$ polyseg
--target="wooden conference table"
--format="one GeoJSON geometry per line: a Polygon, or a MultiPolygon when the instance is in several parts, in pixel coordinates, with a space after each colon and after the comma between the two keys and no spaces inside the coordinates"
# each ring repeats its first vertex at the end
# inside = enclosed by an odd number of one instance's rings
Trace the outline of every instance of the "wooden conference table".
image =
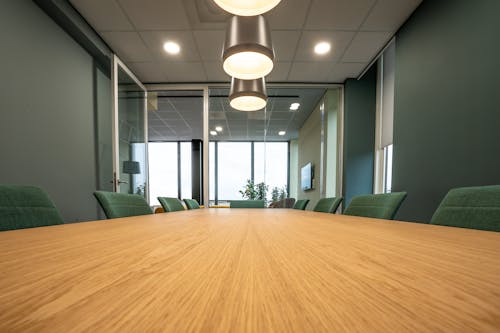
{"type": "Polygon", "coordinates": [[[0,233],[0,332],[330,332],[500,332],[500,233],[369,219],[284,209],[203,209],[199,210],[5,232],[0,233]]]}

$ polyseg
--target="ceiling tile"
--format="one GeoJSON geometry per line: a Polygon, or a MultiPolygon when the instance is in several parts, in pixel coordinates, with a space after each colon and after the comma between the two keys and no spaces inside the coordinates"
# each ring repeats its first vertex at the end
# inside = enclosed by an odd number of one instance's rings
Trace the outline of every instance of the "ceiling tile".
{"type": "Polygon", "coordinates": [[[339,60],[354,37],[356,33],[352,32],[326,31],[304,31],[300,40],[295,59],[295,61],[332,61],[339,60]],[[331,43],[331,50],[328,54],[322,55],[317,55],[314,51],[314,47],[319,42],[327,42],[331,43]]]}
{"type": "Polygon", "coordinates": [[[337,63],[333,65],[333,69],[329,76],[328,80],[329,82],[342,83],[349,78],[357,78],[369,63],[337,63]]]}
{"type": "Polygon", "coordinates": [[[154,62],[130,62],[126,64],[138,78],[142,83],[159,83],[166,82],[167,78],[164,72],[160,68],[158,64],[154,62]]]}
{"type": "Polygon", "coordinates": [[[292,66],[291,71],[289,77],[289,81],[296,82],[328,82],[329,76],[335,63],[331,62],[295,62],[292,66]]]}
{"type": "Polygon", "coordinates": [[[119,0],[119,2],[137,30],[163,30],[174,29],[178,30],[183,29],[189,29],[190,25],[181,0],[171,0],[167,1],[163,0],[119,0]]]}
{"type": "Polygon", "coordinates": [[[289,71],[291,66],[291,62],[276,62],[272,72],[266,77],[266,82],[283,82],[287,81],[289,71]]]}
{"type": "Polygon", "coordinates": [[[289,61],[293,60],[300,36],[300,31],[292,31],[276,30],[272,32],[272,39],[276,57],[277,61],[289,61]]]}
{"type": "Polygon", "coordinates": [[[95,30],[100,31],[132,31],[134,28],[115,0],[70,0],[71,3],[95,30]]]}
{"type": "Polygon", "coordinates": [[[105,32],[101,34],[103,38],[113,50],[123,61],[138,62],[146,62],[152,60],[151,54],[137,32],[105,32]]]}
{"type": "Polygon", "coordinates": [[[385,31],[396,32],[397,30],[418,6],[423,0],[378,0],[376,4],[363,24],[360,30],[367,31],[385,31]]]}
{"type": "Polygon", "coordinates": [[[161,64],[161,68],[168,78],[169,82],[206,82],[207,79],[201,62],[183,62],[169,63],[165,62],[161,64]]]}
{"type": "Polygon", "coordinates": [[[200,61],[200,57],[191,31],[142,31],[140,34],[153,55],[153,56],[162,61],[168,62],[172,61],[173,62],[200,61]],[[171,55],[164,51],[163,44],[167,41],[172,41],[177,43],[180,45],[181,49],[180,53],[176,55],[171,55]]]}
{"type": "Polygon", "coordinates": [[[271,29],[276,30],[282,29],[283,30],[298,30],[302,29],[304,23],[306,18],[307,13],[311,0],[284,0],[279,3],[276,7],[265,15],[268,19],[271,29]]]}
{"type": "Polygon", "coordinates": [[[358,30],[372,7],[376,0],[315,0],[308,15],[305,27],[307,29],[325,29],[348,30],[358,30]]]}
{"type": "Polygon", "coordinates": [[[231,77],[225,73],[225,72],[222,67],[222,61],[216,61],[214,62],[204,62],[203,65],[206,71],[208,82],[225,82],[229,83],[231,81],[231,77]]]}
{"type": "Polygon", "coordinates": [[[202,61],[218,61],[222,58],[222,54],[225,35],[225,31],[208,31],[205,30],[201,31],[193,31],[194,37],[197,44],[200,54],[202,61]]]}
{"type": "Polygon", "coordinates": [[[376,55],[385,45],[388,42],[392,35],[392,33],[388,32],[359,32],[355,37],[347,50],[344,55],[342,59],[343,62],[370,62],[376,55]]]}

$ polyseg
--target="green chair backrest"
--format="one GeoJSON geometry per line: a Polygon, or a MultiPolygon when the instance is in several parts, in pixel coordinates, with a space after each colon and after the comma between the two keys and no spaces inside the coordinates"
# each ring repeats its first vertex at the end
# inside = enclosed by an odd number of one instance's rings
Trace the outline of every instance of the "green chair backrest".
{"type": "Polygon", "coordinates": [[[265,208],[265,201],[263,200],[234,200],[230,201],[230,208],[265,208]]]}
{"type": "Polygon", "coordinates": [[[434,214],[431,220],[431,224],[494,231],[500,231],[500,184],[493,186],[471,187],[460,188],[456,188],[449,191],[434,214]]]}
{"type": "Polygon", "coordinates": [[[293,207],[293,209],[301,210],[305,210],[306,207],[310,200],[308,199],[299,199],[301,200],[297,200],[293,207]]]}
{"type": "Polygon", "coordinates": [[[185,203],[188,210],[196,209],[200,209],[200,207],[197,201],[193,199],[183,199],[185,203]]]}
{"type": "Polygon", "coordinates": [[[324,198],[319,200],[315,206],[313,210],[317,212],[331,213],[335,213],[343,199],[342,197],[336,198],[338,197],[333,197],[329,198],[324,198]]]}
{"type": "Polygon", "coordinates": [[[393,192],[395,193],[390,193],[370,195],[364,195],[353,197],[349,205],[342,214],[346,215],[356,216],[393,220],[399,208],[408,194],[405,192],[393,192]]]}
{"type": "Polygon", "coordinates": [[[165,211],[166,212],[170,212],[181,211],[185,210],[184,206],[183,206],[181,201],[177,198],[173,197],[159,197],[157,198],[160,203],[165,211]]]}
{"type": "Polygon", "coordinates": [[[20,229],[63,224],[62,218],[54,205],[46,193],[39,188],[31,186],[0,185],[0,231],[20,229]]]}
{"type": "Polygon", "coordinates": [[[148,204],[142,196],[133,194],[128,194],[112,192],[96,191],[94,195],[104,211],[107,218],[109,219],[152,214],[152,211],[148,204]]]}

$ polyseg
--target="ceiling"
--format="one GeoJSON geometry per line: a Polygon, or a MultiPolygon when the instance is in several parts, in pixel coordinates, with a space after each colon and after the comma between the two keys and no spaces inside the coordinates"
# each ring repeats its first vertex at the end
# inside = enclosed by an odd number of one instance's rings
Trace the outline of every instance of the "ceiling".
{"type": "MultiPolygon", "coordinates": [[[[267,141],[287,141],[298,137],[298,131],[314,109],[326,91],[324,88],[268,88],[268,105],[265,111],[251,112],[236,111],[230,107],[227,96],[229,92],[225,87],[219,89],[210,89],[209,110],[209,129],[214,131],[216,126],[221,126],[223,130],[215,136],[211,136],[209,140],[226,141],[262,141],[265,133],[267,141]],[[298,101],[301,105],[298,111],[290,111],[290,105],[298,101]],[[287,131],[284,136],[277,135],[279,131],[287,131]]],[[[203,128],[202,121],[203,100],[201,91],[159,91],[158,96],[158,111],[148,111],[149,141],[180,141],[196,139],[202,139],[203,128]]]]}
{"type": "MultiPolygon", "coordinates": [[[[73,5],[143,83],[228,82],[230,78],[222,70],[221,56],[226,24],[229,15],[217,7],[212,0],[69,0],[73,5]],[[173,56],[163,51],[163,43],[167,40],[177,41],[183,49],[179,55],[173,56]]],[[[267,78],[267,82],[300,82],[343,83],[345,79],[357,77],[391,38],[422,0],[282,0],[280,4],[266,15],[270,24],[276,56],[275,68],[267,78]],[[313,48],[318,41],[329,41],[332,45],[332,51],[324,56],[314,55],[313,48]]]]}

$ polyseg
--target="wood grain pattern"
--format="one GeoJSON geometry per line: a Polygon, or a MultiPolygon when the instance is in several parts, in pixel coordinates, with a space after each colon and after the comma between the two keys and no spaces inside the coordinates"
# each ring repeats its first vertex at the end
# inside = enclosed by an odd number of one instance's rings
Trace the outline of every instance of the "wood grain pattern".
{"type": "Polygon", "coordinates": [[[0,233],[0,332],[500,332],[500,233],[387,221],[284,209],[202,209],[140,217],[4,232],[0,233]]]}

